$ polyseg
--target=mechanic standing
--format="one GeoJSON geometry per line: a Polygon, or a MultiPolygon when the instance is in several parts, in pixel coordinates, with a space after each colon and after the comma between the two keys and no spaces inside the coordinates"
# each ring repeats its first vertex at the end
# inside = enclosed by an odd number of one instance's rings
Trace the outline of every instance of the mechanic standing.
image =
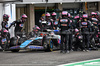
{"type": "Polygon", "coordinates": [[[91,26],[91,24],[88,20],[88,14],[83,14],[82,18],[81,25],[80,25],[83,36],[83,46],[85,49],[85,51],[89,51],[89,38],[90,40],[89,35],[89,29],[91,26]],[[86,49],[85,47],[86,45],[86,49]]]}
{"type": "Polygon", "coordinates": [[[12,25],[16,26],[15,27],[15,36],[17,36],[17,32],[22,32],[23,27],[24,25],[24,21],[25,23],[27,18],[26,14],[22,14],[20,19],[13,22],[11,24],[9,28],[11,28],[12,25]]]}
{"type": "Polygon", "coordinates": [[[53,27],[54,30],[57,30],[58,24],[57,17],[56,19],[57,14],[54,12],[53,11],[52,15],[53,27]]]}
{"type": "Polygon", "coordinates": [[[36,25],[33,27],[33,31],[29,33],[29,38],[35,37],[39,37],[39,32],[40,28],[36,25]]]}
{"type": "Polygon", "coordinates": [[[8,24],[9,18],[10,16],[6,14],[3,15],[3,20],[1,24],[3,29],[4,27],[7,31],[8,29],[8,24]]]}
{"type": "MultiPolygon", "coordinates": [[[[45,14],[42,14],[42,17],[40,17],[39,22],[39,27],[41,28],[45,26],[41,23],[44,21],[45,21],[45,14]]],[[[41,30],[42,32],[42,29],[41,30]]]]}
{"type": "Polygon", "coordinates": [[[69,50],[72,51],[74,50],[72,50],[72,46],[73,40],[72,42],[73,36],[72,38],[73,31],[75,27],[75,23],[73,21],[72,17],[70,13],[68,13],[68,17],[70,21],[69,28],[71,29],[69,29],[71,33],[70,35],[69,33],[69,50]]]}
{"type": "MultiPolygon", "coordinates": [[[[6,14],[3,15],[3,20],[1,24],[3,30],[4,27],[8,32],[9,27],[8,26],[9,16],[10,18],[10,16],[6,14]]],[[[7,36],[10,38],[10,34],[9,31],[7,36]]]]}
{"type": "Polygon", "coordinates": [[[53,29],[53,21],[50,16],[51,16],[49,12],[47,12],[46,15],[46,19],[47,25],[47,29],[53,29]]]}
{"type": "Polygon", "coordinates": [[[69,41],[69,35],[66,33],[68,33],[69,25],[70,21],[68,17],[68,12],[66,11],[62,11],[62,18],[59,19],[59,23],[60,27],[61,31],[60,29],[61,35],[61,49],[60,53],[69,53],[69,43],[68,45],[69,41]]]}
{"type": "Polygon", "coordinates": [[[74,17],[75,23],[75,28],[78,28],[79,30],[79,18],[80,20],[79,14],[74,17]]]}

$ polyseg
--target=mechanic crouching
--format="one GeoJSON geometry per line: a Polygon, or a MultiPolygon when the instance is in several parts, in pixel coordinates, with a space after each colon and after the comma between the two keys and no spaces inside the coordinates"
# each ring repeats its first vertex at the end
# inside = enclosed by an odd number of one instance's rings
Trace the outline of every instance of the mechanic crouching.
{"type": "Polygon", "coordinates": [[[50,16],[51,16],[49,12],[47,12],[45,16],[46,16],[45,20],[43,21],[44,20],[40,21],[41,23],[41,31],[46,32],[47,32],[47,29],[53,29],[52,22],[50,16]]]}
{"type": "Polygon", "coordinates": [[[2,28],[0,32],[1,33],[0,40],[0,44],[3,51],[4,49],[4,51],[9,48],[10,39],[8,30],[4,28],[2,28]]]}
{"type": "Polygon", "coordinates": [[[60,53],[69,53],[69,35],[66,33],[68,33],[69,25],[70,21],[68,17],[68,12],[66,11],[62,11],[62,18],[59,19],[59,23],[61,31],[60,29],[61,34],[60,32],[61,36],[61,48],[60,46],[61,50],[60,53]]]}
{"type": "Polygon", "coordinates": [[[36,24],[33,28],[32,32],[29,33],[29,38],[35,37],[39,37],[39,31],[40,29],[36,24]]]}
{"type": "Polygon", "coordinates": [[[79,30],[76,28],[75,29],[75,37],[74,38],[76,39],[74,43],[74,50],[77,51],[78,51],[79,48],[81,51],[85,51],[85,47],[83,45],[83,37],[79,30]]]}
{"type": "Polygon", "coordinates": [[[39,26],[41,29],[42,32],[42,27],[45,27],[45,24],[42,24],[43,21],[45,21],[45,14],[42,14],[39,20],[39,26]]]}

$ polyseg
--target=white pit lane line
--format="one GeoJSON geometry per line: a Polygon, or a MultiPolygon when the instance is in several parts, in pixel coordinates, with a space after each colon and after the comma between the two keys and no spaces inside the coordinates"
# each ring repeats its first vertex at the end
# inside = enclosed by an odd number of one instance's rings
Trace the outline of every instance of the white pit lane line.
{"type": "MultiPolygon", "coordinates": [[[[94,59],[81,61],[77,62],[70,63],[58,65],[56,66],[62,66],[74,64],[84,62],[96,60],[99,60],[100,58],[96,59],[94,59]]],[[[82,65],[73,65],[76,66],[84,66],[82,65]]],[[[96,63],[98,62],[93,62],[96,63]]],[[[91,64],[93,64],[92,62],[91,64]]]]}

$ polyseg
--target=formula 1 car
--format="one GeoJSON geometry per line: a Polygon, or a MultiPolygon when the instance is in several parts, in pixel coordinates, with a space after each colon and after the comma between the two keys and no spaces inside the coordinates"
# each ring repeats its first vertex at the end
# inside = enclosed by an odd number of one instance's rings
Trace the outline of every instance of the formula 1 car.
{"type": "Polygon", "coordinates": [[[13,52],[18,52],[20,50],[24,50],[28,49],[33,50],[41,50],[48,51],[52,51],[56,49],[59,49],[60,47],[60,36],[58,35],[56,35],[53,33],[58,31],[56,29],[55,31],[53,30],[54,31],[48,30],[48,32],[40,32],[40,36],[38,37],[33,37],[28,39],[22,43],[20,44],[18,43],[18,39],[17,38],[13,38],[11,41],[10,47],[9,50],[11,50],[13,52]]]}

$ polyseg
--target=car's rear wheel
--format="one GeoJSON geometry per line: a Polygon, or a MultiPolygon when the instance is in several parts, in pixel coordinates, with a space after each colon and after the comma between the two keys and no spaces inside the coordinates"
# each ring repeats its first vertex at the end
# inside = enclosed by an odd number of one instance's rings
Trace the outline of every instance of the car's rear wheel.
{"type": "Polygon", "coordinates": [[[10,47],[15,46],[18,44],[18,40],[17,37],[12,37],[10,40],[10,47]]]}

